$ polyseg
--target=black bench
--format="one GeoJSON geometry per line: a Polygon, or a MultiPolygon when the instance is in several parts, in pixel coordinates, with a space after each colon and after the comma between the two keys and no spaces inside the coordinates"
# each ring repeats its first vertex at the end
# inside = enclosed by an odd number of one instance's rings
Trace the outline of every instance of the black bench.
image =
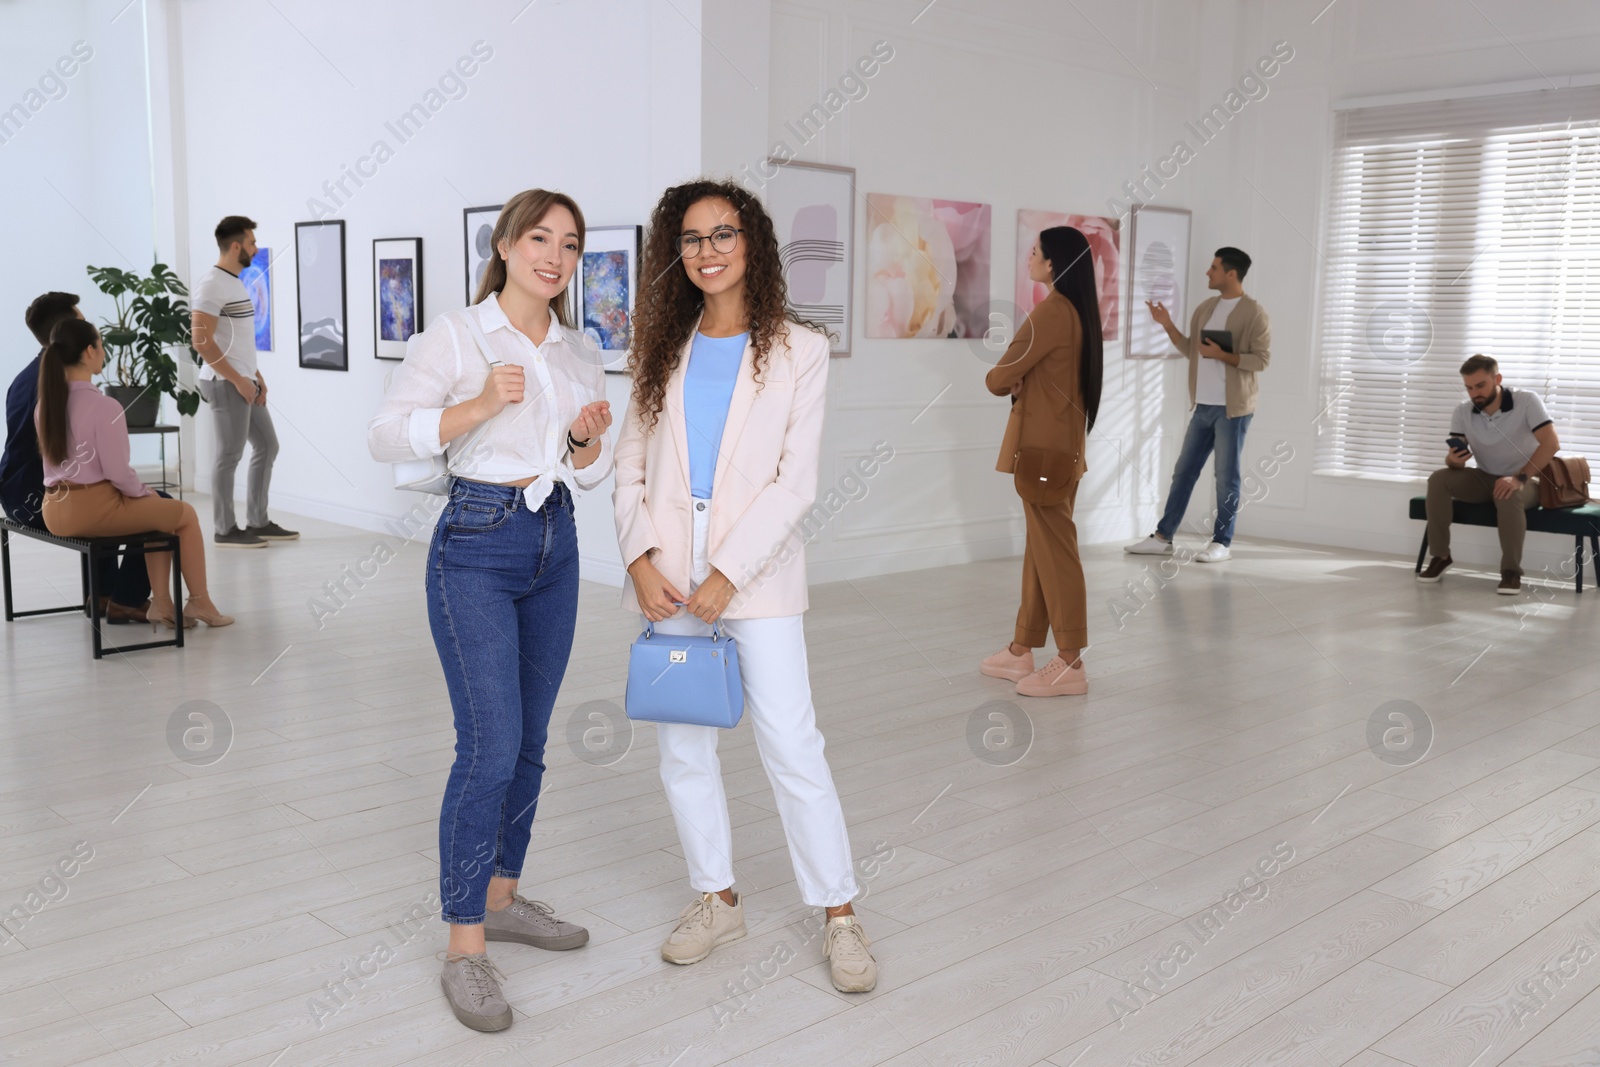
{"type": "Polygon", "coordinates": [[[76,538],[60,537],[0,516],[0,571],[3,575],[5,620],[9,623],[16,618],[81,611],[91,620],[93,658],[99,660],[105,652],[120,653],[160,647],[184,647],[184,634],[182,612],[181,562],[178,535],[155,532],[100,538],[76,538]],[[172,552],[172,574],[176,629],[172,639],[103,648],[99,609],[100,589],[100,564],[106,557],[119,558],[130,548],[172,552]],[[81,554],[82,603],[60,607],[14,611],[9,540],[13,533],[73,550],[81,554]]]}
{"type": "MultiPolygon", "coordinates": [[[[1589,538],[1592,563],[1595,569],[1596,584],[1600,587],[1600,505],[1586,504],[1572,508],[1551,509],[1533,508],[1527,512],[1527,531],[1572,535],[1575,540],[1575,591],[1581,595],[1583,589],[1584,538],[1589,538]]],[[[1453,504],[1452,524],[1491,527],[1497,527],[1496,506],[1491,503],[1472,503],[1456,500],[1453,504]]],[[[1417,495],[1410,500],[1410,515],[1412,519],[1426,520],[1426,497],[1417,495]]],[[[1425,531],[1415,570],[1421,572],[1427,552],[1427,539],[1425,531]]]]}

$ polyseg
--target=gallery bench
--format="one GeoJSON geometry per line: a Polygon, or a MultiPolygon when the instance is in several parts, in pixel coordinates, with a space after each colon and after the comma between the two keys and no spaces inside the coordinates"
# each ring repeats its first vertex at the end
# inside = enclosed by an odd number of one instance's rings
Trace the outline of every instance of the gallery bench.
{"type": "MultiPolygon", "coordinates": [[[[1600,505],[1586,504],[1577,507],[1556,509],[1532,508],[1527,513],[1527,531],[1568,535],[1575,538],[1575,591],[1581,595],[1583,588],[1584,539],[1588,537],[1597,583],[1600,587],[1600,505]]],[[[1452,524],[1488,527],[1497,527],[1496,506],[1492,503],[1473,503],[1456,500],[1453,504],[1452,524]]],[[[1410,502],[1410,518],[1426,521],[1426,496],[1414,496],[1410,502]]],[[[1424,564],[1428,546],[1425,531],[1415,570],[1420,573],[1424,564]]]]}
{"type": "Polygon", "coordinates": [[[9,622],[21,617],[81,611],[91,620],[93,658],[99,660],[106,652],[121,653],[160,647],[184,647],[182,608],[181,561],[178,536],[174,533],[153,532],[101,538],[78,538],[60,537],[0,516],[0,571],[3,575],[5,620],[9,622]],[[100,609],[100,564],[106,557],[118,558],[131,548],[172,552],[173,601],[175,606],[175,637],[168,639],[106,648],[102,645],[100,609]],[[77,551],[81,557],[82,603],[60,607],[14,611],[10,551],[10,539],[14,534],[77,551]]]}

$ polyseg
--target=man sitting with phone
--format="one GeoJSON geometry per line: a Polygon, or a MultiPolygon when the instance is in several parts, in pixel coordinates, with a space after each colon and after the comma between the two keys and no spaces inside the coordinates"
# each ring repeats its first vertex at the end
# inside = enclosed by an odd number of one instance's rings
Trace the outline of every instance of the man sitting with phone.
{"type": "Polygon", "coordinates": [[[1429,477],[1426,500],[1427,540],[1433,558],[1416,580],[1436,584],[1450,565],[1450,532],[1454,500],[1496,503],[1498,533],[1502,549],[1500,594],[1514,595],[1520,592],[1522,551],[1527,525],[1526,511],[1538,504],[1538,474],[1560,449],[1557,434],[1539,395],[1505,388],[1495,360],[1480,353],[1466,360],[1460,370],[1469,399],[1458,406],[1452,416],[1445,468],[1437,470],[1429,477]],[[1477,467],[1466,466],[1475,456],[1477,467]]]}

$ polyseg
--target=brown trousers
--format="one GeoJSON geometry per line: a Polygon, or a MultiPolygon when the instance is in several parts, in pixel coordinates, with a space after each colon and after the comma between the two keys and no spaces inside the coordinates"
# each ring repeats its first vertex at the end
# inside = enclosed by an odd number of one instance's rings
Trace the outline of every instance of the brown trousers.
{"type": "Polygon", "coordinates": [[[1521,573],[1520,565],[1527,525],[1526,511],[1538,504],[1538,478],[1531,478],[1508,498],[1494,502],[1493,489],[1497,478],[1477,468],[1446,468],[1434,470],[1428,481],[1426,500],[1428,549],[1431,555],[1442,558],[1450,557],[1450,532],[1453,500],[1481,503],[1493,501],[1496,505],[1498,534],[1502,549],[1501,570],[1521,573]]]}
{"type": "Polygon", "coordinates": [[[184,503],[151,493],[146,496],[133,498],[125,496],[108,480],[85,486],[56,485],[46,490],[41,514],[49,532],[60,537],[92,537],[124,535],[154,531],[173,533],[183,520],[184,503]]]}
{"type": "Polygon", "coordinates": [[[1066,502],[1048,507],[1023,501],[1026,524],[1026,538],[1023,562],[1021,602],[1017,618],[1014,642],[1032,648],[1042,647],[1053,630],[1058,649],[1082,649],[1088,646],[1086,588],[1073,515],[1077,486],[1075,482],[1066,502]]]}

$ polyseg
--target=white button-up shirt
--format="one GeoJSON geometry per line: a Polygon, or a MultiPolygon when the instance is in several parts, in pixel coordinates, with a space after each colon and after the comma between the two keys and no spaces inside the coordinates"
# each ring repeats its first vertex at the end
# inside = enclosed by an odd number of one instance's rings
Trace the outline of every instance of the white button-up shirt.
{"type": "Polygon", "coordinates": [[[494,293],[476,306],[444,314],[410,341],[405,360],[396,370],[388,392],[369,424],[369,448],[374,459],[391,463],[446,454],[450,474],[475,481],[505,483],[535,478],[524,492],[530,509],[541,507],[556,479],[587,490],[600,485],[614,464],[611,445],[602,434],[600,456],[581,471],[573,468],[565,436],[583,405],[605,399],[603,357],[592,340],[552,319],[544,342],[539,346],[509,322],[494,293]],[[438,439],[444,410],[480,395],[487,380],[491,360],[525,369],[524,401],[507,406],[483,425],[445,445],[438,439]],[[481,353],[466,316],[475,316],[491,352],[481,353]]]}

